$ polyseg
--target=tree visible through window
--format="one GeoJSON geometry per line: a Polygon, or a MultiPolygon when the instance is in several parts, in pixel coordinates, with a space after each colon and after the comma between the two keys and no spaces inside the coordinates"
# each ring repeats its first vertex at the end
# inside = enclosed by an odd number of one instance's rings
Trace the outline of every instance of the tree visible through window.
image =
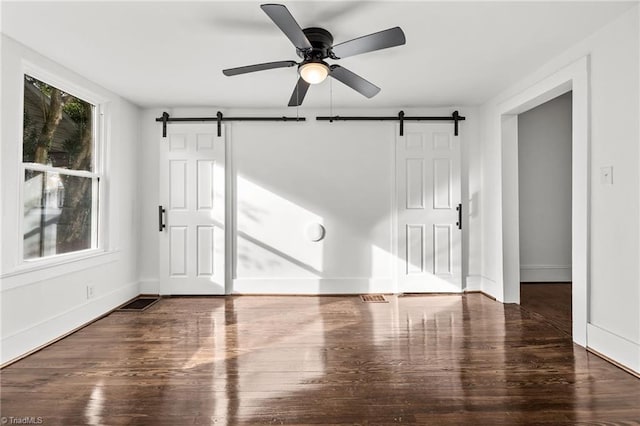
{"type": "Polygon", "coordinates": [[[23,221],[24,259],[33,259],[97,247],[97,203],[99,176],[96,169],[94,132],[95,106],[46,83],[25,74],[24,83],[23,143],[23,164],[24,176],[23,195],[24,217],[23,221]]]}

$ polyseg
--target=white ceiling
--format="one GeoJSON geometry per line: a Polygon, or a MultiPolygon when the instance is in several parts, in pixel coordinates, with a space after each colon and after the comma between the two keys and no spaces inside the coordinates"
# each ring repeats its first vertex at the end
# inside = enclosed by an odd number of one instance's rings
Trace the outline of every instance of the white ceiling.
{"type": "MultiPolygon", "coordinates": [[[[220,72],[224,68],[281,60],[298,60],[292,45],[254,1],[166,2],[2,2],[2,32],[99,84],[142,106],[282,107],[287,103],[297,79],[295,67],[229,77],[220,72]]],[[[381,87],[382,91],[374,99],[367,99],[336,81],[311,87],[304,102],[307,107],[327,106],[333,90],[333,105],[340,107],[397,107],[476,105],[486,100],[610,21],[637,2],[503,2],[289,1],[285,3],[301,27],[320,26],[332,32],[336,43],[399,25],[406,33],[407,45],[344,59],[338,62],[381,87]]]]}

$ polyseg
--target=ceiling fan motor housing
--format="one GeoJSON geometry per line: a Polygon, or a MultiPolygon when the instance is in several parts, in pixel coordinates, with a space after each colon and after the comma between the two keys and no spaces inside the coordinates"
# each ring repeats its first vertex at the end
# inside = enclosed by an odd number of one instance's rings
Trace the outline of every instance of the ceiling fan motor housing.
{"type": "Polygon", "coordinates": [[[322,28],[317,27],[303,28],[303,32],[312,46],[312,50],[303,50],[297,49],[297,55],[305,60],[303,61],[321,61],[321,60],[331,56],[331,50],[333,43],[333,37],[330,32],[322,28]]]}

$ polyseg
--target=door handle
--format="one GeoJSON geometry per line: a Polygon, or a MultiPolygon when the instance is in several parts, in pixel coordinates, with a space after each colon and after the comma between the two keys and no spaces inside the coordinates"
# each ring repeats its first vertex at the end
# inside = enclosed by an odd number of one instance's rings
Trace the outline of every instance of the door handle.
{"type": "Polygon", "coordinates": [[[457,220],[456,225],[460,231],[461,229],[462,231],[462,205],[460,202],[456,208],[456,209],[458,212],[458,222],[457,220]]]}
{"type": "Polygon", "coordinates": [[[163,232],[163,229],[167,227],[166,226],[163,219],[165,218],[163,216],[166,211],[161,205],[159,206],[158,207],[158,214],[159,228],[159,232],[163,232]]]}

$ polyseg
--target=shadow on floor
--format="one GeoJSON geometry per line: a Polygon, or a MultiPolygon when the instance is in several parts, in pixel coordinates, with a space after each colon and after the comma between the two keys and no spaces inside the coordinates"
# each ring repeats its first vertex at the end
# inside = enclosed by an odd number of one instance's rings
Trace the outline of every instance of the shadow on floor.
{"type": "Polygon", "coordinates": [[[530,312],[540,315],[548,322],[566,334],[572,336],[572,312],[571,308],[572,300],[572,288],[571,283],[521,283],[521,307],[530,312]]]}

